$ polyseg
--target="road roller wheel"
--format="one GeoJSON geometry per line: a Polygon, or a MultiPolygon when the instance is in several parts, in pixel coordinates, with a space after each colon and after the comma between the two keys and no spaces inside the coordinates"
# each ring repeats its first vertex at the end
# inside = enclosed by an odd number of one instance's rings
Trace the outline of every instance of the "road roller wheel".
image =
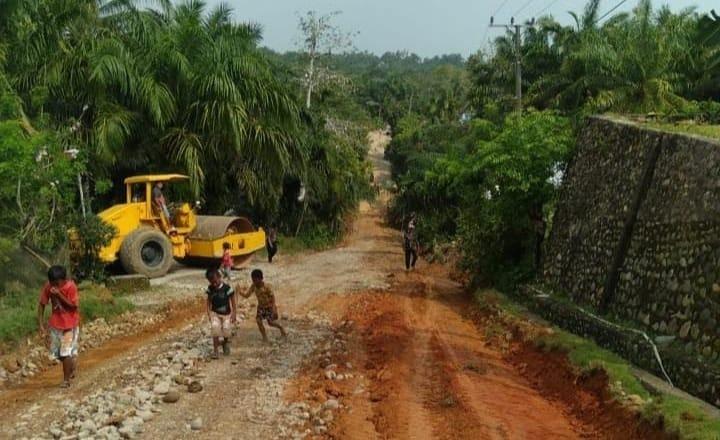
{"type": "MultiPolygon", "coordinates": [[[[209,240],[214,240],[228,235],[240,233],[251,233],[257,230],[250,221],[243,217],[209,216],[197,216],[197,226],[191,237],[194,238],[209,240]]],[[[233,269],[239,269],[246,267],[253,260],[254,252],[233,257],[233,269]]],[[[216,263],[211,260],[203,262],[207,265],[211,266],[216,263]]],[[[195,263],[200,259],[189,259],[185,261],[192,261],[195,263]]]]}
{"type": "Polygon", "coordinates": [[[244,268],[248,266],[252,260],[254,256],[254,253],[249,253],[251,254],[241,255],[233,258],[233,269],[240,269],[244,268]]]}
{"type": "Polygon", "coordinates": [[[168,272],[174,261],[171,241],[162,232],[152,228],[144,227],[134,231],[123,240],[120,251],[120,260],[123,267],[128,274],[141,274],[151,278],[157,278],[163,276],[168,272]]]}

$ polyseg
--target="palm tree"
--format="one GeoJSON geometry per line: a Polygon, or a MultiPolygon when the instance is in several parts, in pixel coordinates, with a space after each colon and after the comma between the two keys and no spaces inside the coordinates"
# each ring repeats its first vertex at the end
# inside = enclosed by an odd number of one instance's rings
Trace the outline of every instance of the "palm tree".
{"type": "Polygon", "coordinates": [[[304,165],[302,146],[298,142],[299,112],[291,93],[273,77],[270,64],[257,47],[261,34],[257,25],[233,23],[230,8],[219,6],[207,12],[203,1],[187,0],[177,5],[165,0],[157,2],[157,8],[141,9],[131,0],[59,0],[19,1],[15,17],[24,17],[14,29],[9,42],[8,77],[32,116],[64,129],[70,121],[76,128],[73,141],[85,144],[91,171],[99,175],[121,175],[137,171],[182,169],[190,175],[194,193],[212,187],[210,204],[220,205],[219,195],[241,190],[254,203],[274,203],[279,196],[284,175],[304,165]]]}
{"type": "Polygon", "coordinates": [[[678,94],[680,82],[677,74],[679,64],[691,46],[690,31],[693,20],[692,11],[687,10],[674,15],[667,7],[654,14],[650,0],[640,0],[632,15],[618,14],[597,28],[597,2],[591,0],[582,19],[577,19],[578,30],[567,39],[569,50],[558,73],[546,75],[533,89],[534,95],[553,100],[561,108],[568,110],[582,108],[590,112],[616,111],[621,112],[672,112],[681,108],[686,101],[678,94]]]}
{"type": "Polygon", "coordinates": [[[681,69],[684,76],[685,93],[694,99],[705,100],[720,100],[720,17],[714,10],[700,18],[697,22],[693,33],[692,42],[686,57],[682,60],[681,69]]]}

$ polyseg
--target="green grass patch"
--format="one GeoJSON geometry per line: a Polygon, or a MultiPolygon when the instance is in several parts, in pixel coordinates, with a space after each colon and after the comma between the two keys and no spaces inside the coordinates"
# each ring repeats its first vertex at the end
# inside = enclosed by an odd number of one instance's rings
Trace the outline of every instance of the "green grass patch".
{"type": "Polygon", "coordinates": [[[621,357],[598,346],[593,341],[585,339],[564,331],[557,329],[552,335],[545,335],[534,341],[536,345],[546,351],[558,350],[567,353],[569,361],[582,371],[590,371],[602,368],[608,375],[611,384],[621,382],[622,390],[629,394],[636,394],[646,399],[651,396],[635,377],[632,372],[631,366],[621,357]]]}
{"type": "MultiPolygon", "coordinates": [[[[39,296],[39,290],[25,290],[21,292],[14,292],[0,295],[0,343],[12,345],[37,331],[36,313],[39,296]]],[[[82,321],[86,323],[101,318],[108,319],[133,309],[132,303],[125,298],[113,296],[108,290],[99,286],[93,285],[89,287],[80,289],[80,312],[82,321]]],[[[46,315],[49,315],[49,307],[46,307],[46,315]]]]}
{"type": "MultiPolygon", "coordinates": [[[[303,233],[296,237],[282,235],[278,236],[278,255],[295,255],[309,251],[317,251],[329,249],[338,243],[341,238],[324,228],[316,228],[311,231],[303,233]]],[[[264,259],[267,255],[267,251],[264,249],[258,253],[264,259]]]]}
{"type": "Polygon", "coordinates": [[[706,137],[711,139],[720,140],[720,125],[707,125],[688,123],[673,123],[649,122],[645,124],[659,130],[675,133],[688,134],[706,137]]]}
{"type": "Polygon", "coordinates": [[[495,307],[500,307],[502,310],[510,315],[520,318],[525,318],[528,311],[526,307],[519,303],[511,300],[505,295],[494,289],[483,289],[475,292],[475,299],[479,307],[491,309],[495,307]]]}
{"type": "Polygon", "coordinates": [[[643,416],[651,422],[662,416],[667,432],[676,433],[683,439],[700,440],[720,440],[720,420],[711,418],[697,403],[669,394],[652,395],[635,376],[629,363],[619,356],[600,347],[592,341],[582,338],[556,328],[553,334],[540,337],[534,343],[545,351],[558,350],[566,353],[571,364],[583,371],[602,369],[608,374],[610,389],[618,398],[622,391],[629,395],[637,395],[647,402],[643,410],[643,416]],[[620,387],[615,386],[619,382],[620,387]]]}

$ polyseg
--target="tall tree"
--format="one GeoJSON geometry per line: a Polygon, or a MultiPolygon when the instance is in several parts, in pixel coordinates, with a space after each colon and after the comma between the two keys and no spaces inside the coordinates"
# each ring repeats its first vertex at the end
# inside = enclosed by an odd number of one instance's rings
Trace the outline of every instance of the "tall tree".
{"type": "Polygon", "coordinates": [[[315,11],[308,11],[305,15],[299,17],[299,27],[302,36],[301,47],[307,58],[307,66],[304,81],[306,90],[305,95],[305,107],[311,109],[312,96],[316,88],[322,83],[332,81],[335,77],[334,73],[325,66],[319,66],[321,57],[350,49],[353,44],[352,39],[354,34],[342,31],[339,27],[333,24],[333,19],[342,13],[338,11],[326,14],[320,14],[315,11]]]}

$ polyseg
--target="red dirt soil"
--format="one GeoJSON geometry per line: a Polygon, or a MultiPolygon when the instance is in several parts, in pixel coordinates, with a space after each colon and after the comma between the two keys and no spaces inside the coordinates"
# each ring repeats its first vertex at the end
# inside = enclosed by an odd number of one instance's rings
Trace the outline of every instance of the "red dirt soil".
{"type": "MultiPolygon", "coordinates": [[[[340,398],[344,408],[335,418],[325,438],[344,439],[572,439],[590,438],[611,439],[667,439],[659,428],[646,425],[639,417],[609,400],[607,393],[607,378],[600,373],[578,378],[562,353],[545,353],[516,343],[508,353],[496,348],[485,337],[486,329],[467,317],[475,303],[455,282],[449,281],[444,269],[435,266],[423,268],[423,274],[398,275],[390,291],[371,291],[344,298],[344,313],[334,334],[347,344],[331,353],[332,360],[341,372],[348,361],[353,365],[354,379],[341,381],[326,380],[323,373],[328,360],[312,360],[297,380],[290,398],[306,398],[315,404],[329,398],[340,398]]],[[[341,309],[340,300],[333,298],[333,310],[341,309]]],[[[509,334],[520,332],[515,328],[501,330],[509,334]]],[[[328,355],[324,351],[317,354],[319,359],[328,355]]]]}
{"type": "Polygon", "coordinates": [[[541,391],[546,397],[563,402],[572,414],[595,427],[598,432],[602,433],[601,438],[612,439],[671,439],[675,437],[665,433],[661,426],[653,426],[636,414],[621,406],[612,399],[608,391],[608,376],[603,370],[596,370],[584,375],[578,375],[569,364],[566,354],[559,352],[545,352],[528,343],[519,346],[506,358],[527,377],[533,387],[541,391]]]}

